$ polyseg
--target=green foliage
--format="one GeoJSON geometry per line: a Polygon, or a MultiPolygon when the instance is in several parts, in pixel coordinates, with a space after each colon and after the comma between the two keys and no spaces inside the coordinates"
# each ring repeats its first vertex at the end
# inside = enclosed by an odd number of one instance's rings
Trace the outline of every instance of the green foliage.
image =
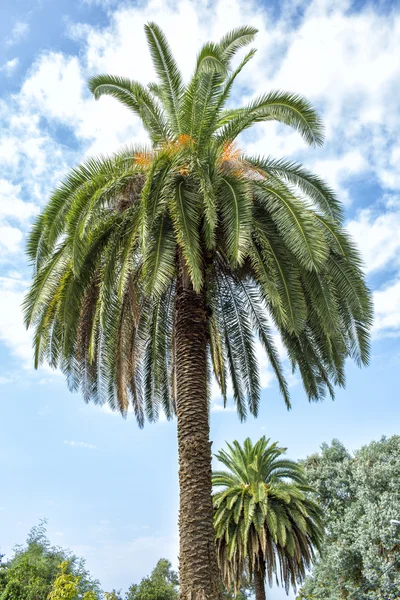
{"type": "MultiPolygon", "coordinates": [[[[122,600],[122,598],[120,594],[121,593],[114,590],[111,592],[105,592],[104,595],[104,600],[122,600]]],[[[84,598],[84,600],[91,600],[88,598],[84,598]]]]}
{"type": "Polygon", "coordinates": [[[267,576],[270,586],[274,579],[288,590],[290,586],[294,587],[303,580],[314,558],[314,548],[318,548],[322,539],[321,510],[317,504],[310,496],[311,492],[302,469],[298,464],[283,457],[286,450],[262,437],[254,446],[248,437],[242,446],[236,441],[225,450],[220,451],[216,456],[227,470],[213,472],[213,485],[223,489],[214,494],[215,524],[219,565],[227,586],[233,584],[239,589],[243,573],[248,569],[251,578],[257,569],[267,576]]]}
{"type": "MultiPolygon", "coordinates": [[[[177,573],[172,570],[170,562],[165,559],[160,559],[149,577],[142,579],[141,584],[132,584],[126,595],[125,600],[176,600],[178,597],[178,590],[179,582],[177,573]]],[[[231,592],[223,588],[222,593],[222,600],[248,600],[253,592],[253,587],[249,581],[245,572],[241,581],[241,586],[236,596],[232,587],[231,592]]],[[[120,600],[119,596],[107,598],[107,593],[105,593],[106,600],[120,600]]]]}
{"type": "Polygon", "coordinates": [[[82,598],[87,591],[92,593],[90,600],[100,600],[100,592],[98,582],[92,580],[85,569],[84,562],[68,552],[60,548],[51,546],[46,536],[45,520],[37,526],[32,528],[25,547],[16,547],[14,556],[8,562],[0,564],[0,600],[28,600],[69,599],[82,598]],[[61,595],[73,589],[77,591],[75,595],[61,595]],[[59,574],[60,563],[63,571],[59,574]]]}
{"type": "Polygon", "coordinates": [[[91,158],[74,168],[54,191],[34,226],[28,242],[28,254],[34,269],[33,281],[24,303],[26,325],[34,328],[35,367],[45,361],[64,372],[71,390],[81,390],[86,401],[105,402],[125,415],[131,405],[140,426],[157,418],[161,407],[170,419],[175,413],[175,299],[178,262],[195,290],[206,294],[208,343],[214,373],[225,400],[229,377],[240,419],[257,414],[260,396],[260,377],[254,341],[260,338],[277,378],[286,405],[290,407],[289,390],[271,330],[277,328],[294,370],[298,370],[310,401],[334,395],[334,385],[344,386],[344,363],[349,356],[360,365],[368,363],[372,306],[361,268],[360,258],[342,225],[343,217],[340,203],[328,185],[296,163],[244,155],[235,143],[241,132],[260,122],[275,120],[295,129],[311,146],[323,143],[323,129],[318,115],[306,99],[290,92],[272,91],[242,107],[226,109],[236,79],[255,52],[251,49],[233,72],[231,64],[235,54],[254,40],[256,29],[242,26],[228,33],[218,43],[210,42],[201,47],[191,79],[185,83],[162,30],[151,22],[144,28],[158,80],[147,87],[128,79],[105,74],[93,76],[88,85],[97,99],[110,94],[140,119],[149,136],[149,147],[127,147],[110,157],[91,158]]]}
{"type": "Polygon", "coordinates": [[[149,577],[143,579],[140,584],[134,584],[130,587],[126,596],[126,600],[177,600],[178,596],[177,585],[178,587],[178,576],[171,568],[170,562],[165,559],[160,559],[149,577]]]}
{"type": "Polygon", "coordinates": [[[54,582],[51,590],[46,600],[76,600],[78,595],[79,580],[79,576],[74,576],[69,570],[69,565],[68,561],[64,561],[59,565],[60,573],[54,582]]]}
{"type": "Polygon", "coordinates": [[[400,519],[400,436],[394,436],[388,439],[382,438],[380,442],[373,442],[352,454],[338,441],[334,440],[331,445],[324,444],[320,453],[308,457],[304,462],[307,477],[318,492],[324,513],[327,535],[321,549],[321,557],[303,586],[298,598],[304,600],[394,600],[400,597],[400,531],[390,524],[390,519],[400,519]]]}

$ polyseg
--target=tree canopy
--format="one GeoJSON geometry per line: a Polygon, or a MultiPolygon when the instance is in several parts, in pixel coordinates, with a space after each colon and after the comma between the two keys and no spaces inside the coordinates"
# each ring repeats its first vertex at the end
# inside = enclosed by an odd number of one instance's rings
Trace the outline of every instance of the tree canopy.
{"type": "Polygon", "coordinates": [[[302,588],[298,598],[304,600],[394,600],[400,598],[400,528],[396,529],[389,521],[400,518],[400,435],[370,443],[354,453],[349,452],[338,440],[323,445],[320,453],[309,456],[304,463],[308,479],[317,490],[325,516],[326,538],[322,546],[319,560],[302,588]]]}
{"type": "Polygon", "coordinates": [[[160,406],[169,418],[175,413],[175,305],[179,264],[195,292],[205,294],[207,341],[213,370],[225,401],[229,377],[240,418],[259,412],[260,380],[254,343],[257,336],[264,347],[288,407],[290,403],[288,387],[271,330],[272,325],[278,329],[294,369],[298,368],[309,398],[316,401],[344,382],[344,363],[350,356],[360,365],[368,362],[372,304],[362,274],[360,257],[344,228],[342,206],[331,189],[317,176],[292,161],[245,154],[236,142],[241,133],[259,122],[277,121],[295,129],[309,145],[320,145],[323,140],[323,126],[315,110],[305,98],[285,91],[269,91],[244,106],[226,108],[235,82],[256,51],[250,50],[235,69],[231,64],[235,54],[254,40],[256,29],[243,26],[228,33],[217,43],[207,43],[200,49],[192,77],[185,83],[162,30],[152,22],[144,28],[158,80],[146,86],[129,79],[107,74],[93,76],[88,85],[96,98],[110,94],[140,119],[150,139],[147,147],[128,147],[109,157],[91,158],[74,168],[54,190],[45,209],[38,217],[29,238],[28,254],[34,269],[33,283],[25,301],[25,325],[34,327],[35,366],[44,361],[65,371],[71,390],[81,389],[86,401],[105,402],[125,414],[131,404],[139,423],[157,418],[160,406]]]}
{"type": "MultiPolygon", "coordinates": [[[[13,557],[8,561],[0,563],[0,600],[47,600],[51,598],[55,600],[62,600],[63,596],[55,595],[57,591],[75,591],[70,600],[81,598],[88,592],[92,593],[92,600],[100,600],[101,592],[98,581],[92,579],[85,567],[85,562],[66,550],[51,545],[46,534],[46,524],[43,520],[39,525],[32,528],[30,532],[25,546],[17,546],[13,557]],[[57,579],[56,589],[53,587],[57,579]]],[[[69,596],[65,596],[65,600],[69,600],[69,596]]]]}
{"type": "MultiPolygon", "coordinates": [[[[68,561],[63,561],[59,566],[60,573],[54,582],[51,590],[46,600],[77,600],[79,592],[78,592],[80,576],[73,575],[70,570],[68,561]]],[[[85,593],[84,600],[89,600],[88,595],[90,593],[85,593]]]]}
{"type": "Polygon", "coordinates": [[[178,576],[176,572],[172,570],[170,561],[164,559],[160,559],[150,575],[142,580],[140,584],[134,584],[130,587],[126,596],[126,600],[177,600],[178,596],[178,576]]]}
{"type": "MultiPolygon", "coordinates": [[[[177,573],[172,570],[170,561],[164,559],[160,559],[149,577],[144,578],[139,584],[133,584],[129,589],[126,595],[126,600],[176,600],[178,597],[178,588],[179,582],[177,573]]],[[[223,600],[248,600],[253,589],[245,574],[243,574],[241,587],[236,596],[233,590],[229,591],[223,589],[222,594],[223,600]]]]}
{"type": "Polygon", "coordinates": [[[222,450],[215,455],[227,470],[213,472],[213,484],[218,490],[214,495],[215,519],[218,559],[224,578],[229,586],[232,580],[238,588],[244,571],[248,570],[255,583],[256,599],[265,597],[265,577],[272,586],[274,580],[288,590],[290,586],[296,587],[303,579],[314,558],[314,549],[319,548],[323,534],[321,509],[311,495],[304,472],[300,465],[284,456],[286,450],[262,436],[254,445],[248,437],[241,446],[237,441],[227,445],[227,450],[222,450]]]}

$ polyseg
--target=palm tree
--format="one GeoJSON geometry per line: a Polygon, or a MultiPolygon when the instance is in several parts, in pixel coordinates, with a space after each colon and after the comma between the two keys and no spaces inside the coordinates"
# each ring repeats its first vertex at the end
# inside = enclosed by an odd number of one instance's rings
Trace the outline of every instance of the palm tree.
{"type": "Polygon", "coordinates": [[[110,157],[90,158],[71,171],[57,188],[29,234],[28,253],[34,268],[33,282],[25,300],[26,325],[34,327],[35,366],[45,361],[64,372],[71,390],[81,390],[85,401],[106,402],[125,416],[130,406],[140,424],[156,420],[161,408],[169,419],[177,415],[178,431],[180,498],[180,594],[182,599],[218,598],[218,570],[214,543],[209,428],[209,384],[213,372],[226,402],[228,371],[233,387],[233,395],[241,420],[249,411],[257,416],[260,390],[254,335],[258,336],[267,353],[285,401],[290,407],[288,389],[274,342],[272,325],[279,331],[293,367],[299,369],[309,398],[316,401],[344,382],[344,364],[348,355],[360,363],[368,362],[368,331],[371,320],[370,295],[364,284],[359,257],[341,226],[341,206],[329,188],[318,178],[295,163],[245,155],[235,144],[235,139],[256,122],[275,120],[295,128],[312,145],[322,144],[322,124],[307,100],[289,93],[271,92],[240,108],[225,108],[237,76],[256,52],[251,49],[233,71],[231,64],[234,54],[253,40],[257,30],[244,26],[225,35],[219,43],[206,43],[199,52],[192,79],[185,84],[162,31],[153,22],[144,27],[158,80],[146,86],[122,77],[98,74],[88,84],[95,97],[112,95],[139,117],[150,138],[149,146],[125,148],[110,157]]]}
{"type": "Polygon", "coordinates": [[[225,583],[239,588],[242,574],[247,567],[254,581],[256,600],[266,600],[265,581],[266,575],[271,586],[275,575],[276,584],[283,584],[288,592],[290,586],[294,587],[303,580],[314,558],[314,548],[319,548],[323,533],[321,508],[310,496],[303,471],[297,463],[282,457],[286,450],[262,437],[255,445],[248,437],[242,446],[235,440],[232,445],[227,444],[229,450],[220,452],[215,456],[229,470],[213,472],[213,486],[224,488],[214,494],[215,522],[218,561],[225,583]]]}

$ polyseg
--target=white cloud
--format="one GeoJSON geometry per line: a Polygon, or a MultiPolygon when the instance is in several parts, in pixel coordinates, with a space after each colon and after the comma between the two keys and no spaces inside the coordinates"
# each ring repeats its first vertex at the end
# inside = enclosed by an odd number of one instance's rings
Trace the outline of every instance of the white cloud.
{"type": "Polygon", "coordinates": [[[313,163],[313,171],[323,178],[333,189],[339,193],[341,201],[347,203],[351,202],[348,192],[343,186],[347,181],[353,177],[369,170],[370,167],[366,159],[359,150],[351,150],[334,158],[319,159],[313,163]]]}
{"type": "Polygon", "coordinates": [[[0,322],[0,340],[10,349],[11,353],[19,359],[23,361],[24,366],[32,366],[32,340],[31,333],[26,331],[22,317],[21,306],[26,287],[26,282],[6,277],[0,277],[0,295],[1,299],[0,322]]]}
{"type": "Polygon", "coordinates": [[[5,179],[0,178],[0,219],[9,218],[14,219],[20,222],[25,222],[38,213],[39,208],[35,203],[27,201],[23,201],[20,196],[21,194],[21,185],[16,185],[5,179]]]}
{"type": "Polygon", "coordinates": [[[11,59],[5,63],[0,68],[0,72],[4,72],[7,76],[9,76],[14,72],[17,67],[19,63],[19,61],[18,57],[14,57],[16,58],[11,59]]]}
{"type": "Polygon", "coordinates": [[[3,135],[0,141],[0,156],[1,164],[3,168],[11,166],[17,166],[18,162],[18,140],[11,136],[3,135]]]}
{"type": "Polygon", "coordinates": [[[22,274],[17,271],[9,271],[6,275],[6,277],[12,279],[21,280],[22,278],[22,274]]]}
{"type": "Polygon", "coordinates": [[[396,336],[400,335],[400,278],[389,283],[381,289],[374,292],[375,323],[374,326],[375,334],[380,337],[385,336],[396,336]]]}
{"type": "Polygon", "coordinates": [[[388,196],[385,202],[374,206],[360,210],[355,218],[349,222],[347,227],[350,233],[356,242],[362,254],[366,266],[367,272],[372,272],[379,271],[388,267],[392,269],[400,266],[400,206],[393,197],[388,196]]]}
{"type": "Polygon", "coordinates": [[[64,444],[67,445],[74,447],[81,447],[91,449],[97,449],[97,446],[85,442],[71,441],[64,441],[64,444]]]}
{"type": "MultiPolygon", "coordinates": [[[[31,74],[23,84],[19,98],[22,110],[28,113],[33,112],[42,115],[47,122],[54,122],[63,124],[72,130],[78,140],[86,145],[86,154],[109,153],[117,149],[124,143],[138,141],[144,141],[144,131],[136,119],[123,107],[118,105],[110,98],[103,98],[100,102],[96,102],[91,96],[87,88],[86,81],[88,73],[76,57],[66,56],[60,53],[51,52],[41,56],[32,67],[31,74]],[[48,85],[48,81],[52,81],[52,86],[48,85]]],[[[38,152],[33,146],[32,151],[33,155],[38,152]]]]}
{"type": "Polygon", "coordinates": [[[369,207],[358,211],[355,217],[348,223],[347,227],[361,252],[367,272],[372,275],[379,274],[381,278],[380,282],[373,294],[374,308],[374,337],[396,336],[400,334],[400,212],[400,200],[398,195],[387,194],[382,200],[369,207]],[[395,277],[389,281],[384,277],[382,281],[382,273],[391,273],[387,277],[395,277]]]}
{"type": "Polygon", "coordinates": [[[22,109],[29,110],[35,109],[48,118],[70,123],[71,127],[75,124],[80,113],[83,102],[82,98],[84,83],[78,57],[69,57],[59,53],[51,52],[42,55],[33,65],[31,69],[31,74],[25,81],[21,89],[20,97],[22,109]]]}
{"type": "MultiPolygon", "coordinates": [[[[371,178],[375,175],[384,187],[395,189],[400,185],[400,178],[388,151],[392,144],[398,145],[400,118],[396,99],[400,72],[400,64],[391,58],[399,53],[400,14],[396,11],[389,15],[378,14],[370,8],[357,12],[348,12],[348,2],[332,2],[325,0],[309,3],[303,19],[297,29],[293,29],[291,21],[283,19],[276,24],[275,33],[284,41],[277,53],[273,50],[274,36],[268,48],[275,58],[272,62],[272,73],[267,77],[259,75],[265,70],[266,53],[260,52],[254,65],[258,71],[257,77],[249,69],[249,73],[257,84],[257,93],[273,88],[291,90],[303,94],[319,107],[326,127],[327,142],[321,151],[302,152],[298,142],[293,138],[293,151],[327,177],[341,195],[346,181],[363,171],[371,178]]],[[[283,138],[277,144],[274,135],[272,142],[277,151],[281,147],[287,154],[290,149],[283,138]]],[[[270,146],[270,138],[264,126],[263,148],[270,146]]],[[[350,200],[345,193],[344,200],[350,200]]]]}
{"type": "Polygon", "coordinates": [[[6,44],[9,46],[14,45],[22,41],[27,35],[30,29],[28,22],[17,21],[14,26],[9,36],[6,40],[6,44]]]}
{"type": "Polygon", "coordinates": [[[21,252],[21,245],[23,238],[23,232],[20,227],[17,227],[11,223],[16,222],[26,226],[30,218],[38,212],[38,208],[33,202],[25,202],[20,198],[21,190],[21,186],[12,184],[10,181],[0,178],[0,260],[9,259],[11,255],[15,255],[21,252]]]}
{"type": "Polygon", "coordinates": [[[343,99],[356,96],[361,101],[367,95],[376,100],[381,90],[381,86],[398,75],[399,67],[391,58],[391,53],[398,48],[398,41],[391,36],[399,30],[398,15],[385,16],[371,10],[347,12],[350,2],[343,3],[326,1],[322,2],[315,1],[309,3],[303,21],[298,30],[289,37],[290,43],[275,79],[281,87],[294,89],[310,97],[324,101],[342,99],[340,108],[343,109],[343,99]]]}
{"type": "MultiPolygon", "coordinates": [[[[273,27],[267,12],[250,2],[244,4],[234,0],[221,0],[214,5],[214,18],[205,22],[203,16],[204,2],[193,3],[185,0],[161,7],[158,0],[152,0],[145,5],[118,9],[110,14],[110,25],[102,28],[81,24],[69,24],[69,33],[81,46],[80,58],[52,52],[43,55],[34,64],[21,92],[20,99],[28,110],[41,114],[44,118],[65,123],[85,145],[88,153],[110,151],[125,142],[144,139],[143,132],[137,120],[110,98],[103,98],[97,104],[89,97],[85,82],[89,74],[97,72],[111,72],[147,82],[154,76],[143,30],[143,23],[154,18],[164,28],[185,75],[190,74],[198,44],[211,37],[218,37],[227,30],[244,22],[256,24],[261,30],[255,45],[260,49],[255,59],[243,73],[242,81],[248,97],[272,88],[290,89],[305,94],[320,105],[328,131],[328,144],[323,151],[306,151],[304,143],[296,132],[285,131],[270,125],[261,125],[247,143],[248,148],[267,153],[304,155],[347,199],[344,190],[346,180],[368,169],[370,175],[374,169],[383,183],[390,181],[387,166],[382,164],[379,134],[384,125],[390,124],[400,128],[397,108],[392,100],[400,68],[391,58],[396,52],[396,33],[400,28],[400,20],[396,14],[391,18],[366,10],[358,14],[346,13],[345,3],[310,2],[303,21],[294,30],[292,16],[295,10],[284,10],[281,18],[273,27]],[[370,123],[372,128],[366,131],[365,126],[370,123]]],[[[388,134],[396,141],[395,129],[388,134]]]]}
{"type": "Polygon", "coordinates": [[[23,237],[23,235],[20,229],[7,225],[0,225],[0,259],[7,255],[17,253],[20,249],[21,242],[23,237]]]}

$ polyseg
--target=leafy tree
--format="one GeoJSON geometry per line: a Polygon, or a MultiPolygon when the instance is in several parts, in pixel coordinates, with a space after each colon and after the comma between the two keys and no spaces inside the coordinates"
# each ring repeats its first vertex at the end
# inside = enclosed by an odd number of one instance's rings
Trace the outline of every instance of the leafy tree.
{"type": "Polygon", "coordinates": [[[255,445],[248,437],[242,446],[236,441],[231,445],[227,443],[228,451],[222,450],[215,456],[228,470],[213,472],[213,486],[224,488],[214,494],[215,524],[219,564],[225,580],[229,586],[232,580],[238,588],[243,571],[247,567],[254,580],[256,600],[265,600],[265,576],[271,585],[274,579],[288,589],[302,581],[314,558],[314,548],[318,548],[322,539],[321,510],[316,502],[310,498],[310,489],[306,484],[304,472],[298,464],[283,457],[284,449],[262,437],[255,445]]]}
{"type": "Polygon", "coordinates": [[[130,587],[125,600],[176,600],[178,597],[177,585],[178,587],[178,575],[171,569],[171,565],[169,561],[165,559],[160,559],[149,577],[143,579],[139,585],[134,584],[130,587]]]}
{"type": "Polygon", "coordinates": [[[147,87],[125,78],[101,74],[90,79],[89,87],[95,96],[112,95],[139,117],[151,140],[147,147],[128,147],[110,157],[89,159],[74,169],[56,189],[33,227],[27,249],[34,268],[33,283],[24,303],[26,324],[35,328],[35,366],[45,361],[64,370],[71,390],[81,390],[86,401],[105,402],[125,415],[131,405],[141,427],[145,418],[156,420],[160,409],[178,420],[180,503],[180,594],[183,599],[219,598],[218,570],[214,545],[208,393],[213,370],[225,401],[230,377],[239,417],[245,419],[248,411],[257,416],[260,394],[260,384],[254,336],[262,340],[286,403],[290,405],[288,389],[270,326],[276,325],[293,367],[299,369],[309,400],[318,400],[344,382],[344,367],[347,356],[364,365],[368,360],[368,333],[371,322],[371,300],[360,269],[360,258],[342,226],[343,215],[339,201],[321,179],[294,162],[245,155],[234,142],[240,134],[258,122],[275,120],[296,129],[311,146],[323,143],[322,123],[308,101],[294,94],[277,91],[265,93],[244,107],[225,109],[235,80],[256,51],[250,50],[235,69],[231,66],[235,53],[253,41],[256,29],[243,26],[225,35],[218,43],[207,43],[200,49],[192,78],[185,84],[162,31],[152,22],[144,27],[158,80],[147,87]]]}
{"type": "Polygon", "coordinates": [[[79,577],[73,575],[69,571],[69,565],[68,561],[64,561],[59,565],[60,573],[54,582],[51,590],[48,596],[48,600],[77,600],[79,583],[79,577]]]}
{"type": "Polygon", "coordinates": [[[1,595],[1,590],[3,590],[6,584],[6,565],[3,561],[5,555],[0,553],[0,593],[1,595]]]}
{"type": "MultiPolygon", "coordinates": [[[[78,597],[82,598],[86,592],[91,590],[94,594],[92,600],[100,600],[100,591],[98,582],[92,580],[85,568],[84,562],[67,551],[57,547],[51,546],[46,534],[46,524],[43,520],[39,525],[31,529],[25,547],[17,547],[14,556],[7,562],[3,564],[0,570],[0,600],[47,600],[54,589],[53,585],[58,579],[57,590],[62,589],[62,582],[64,578],[79,581],[77,588],[78,597]],[[59,576],[59,565],[63,563],[62,577],[59,576]]],[[[52,595],[52,600],[61,597],[52,595]]]]}
{"type": "Polygon", "coordinates": [[[120,594],[120,591],[113,590],[112,592],[105,592],[104,595],[105,600],[122,600],[122,598],[120,594]]]}
{"type": "MultiPolygon", "coordinates": [[[[150,577],[144,578],[140,584],[133,584],[126,595],[126,600],[174,600],[178,598],[178,590],[179,582],[177,574],[171,569],[171,565],[169,561],[165,559],[160,559],[150,577]]],[[[228,592],[224,587],[221,593],[223,600],[247,600],[253,591],[253,587],[248,580],[246,574],[243,574],[240,590],[235,594],[233,588],[228,592]]],[[[115,600],[119,600],[118,596],[115,600]]]]}
{"type": "Polygon", "coordinates": [[[307,477],[317,491],[324,511],[327,535],[321,549],[321,557],[303,586],[298,597],[304,600],[394,600],[400,598],[400,530],[396,531],[389,521],[400,517],[400,436],[394,436],[388,439],[383,438],[378,442],[373,442],[352,454],[338,441],[334,440],[331,445],[324,444],[319,454],[312,455],[304,461],[307,477]]]}
{"type": "MultiPolygon", "coordinates": [[[[85,593],[83,597],[83,600],[98,600],[98,595],[92,590],[90,590],[86,592],[85,593]]],[[[122,600],[120,598],[116,598],[115,600],[122,600]]],[[[106,600],[109,600],[109,599],[106,598],[106,600]]],[[[113,600],[115,599],[110,599],[113,600]]],[[[105,594],[107,594],[106,592],[105,594]]]]}

